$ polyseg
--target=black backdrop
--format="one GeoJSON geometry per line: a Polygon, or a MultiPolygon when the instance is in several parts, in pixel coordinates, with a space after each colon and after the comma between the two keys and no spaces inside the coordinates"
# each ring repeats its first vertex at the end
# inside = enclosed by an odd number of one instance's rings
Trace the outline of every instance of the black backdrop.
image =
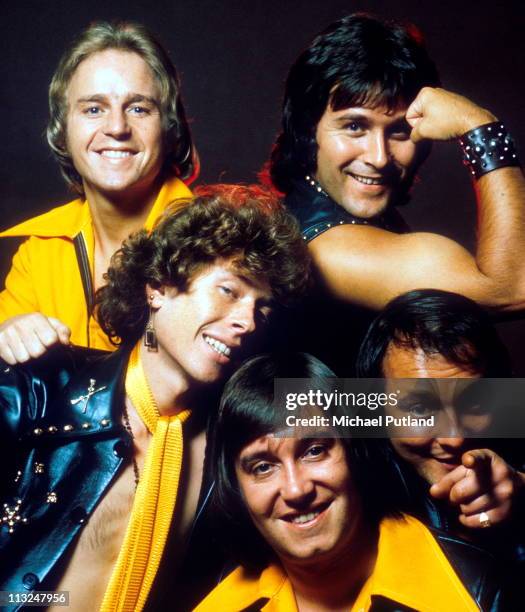
{"type": "MultiPolygon", "coordinates": [[[[47,115],[47,86],[63,49],[75,34],[95,19],[123,19],[140,21],[156,32],[169,50],[181,74],[184,98],[203,166],[199,182],[252,182],[266,157],[278,127],[282,85],[289,65],[314,34],[333,20],[353,11],[369,11],[384,16],[411,20],[423,30],[430,53],[440,68],[444,85],[487,107],[508,125],[525,155],[524,89],[525,9],[522,1],[409,0],[386,1],[296,0],[235,0],[216,2],[209,0],[83,0],[47,0],[13,3],[4,0],[1,13],[2,48],[0,105],[4,140],[0,153],[0,186],[1,228],[71,199],[43,137],[47,115]]],[[[438,144],[424,168],[412,202],[403,213],[413,228],[441,232],[472,248],[474,237],[475,200],[456,144],[438,144]]],[[[525,325],[517,320],[499,325],[517,363],[517,373],[525,376],[525,325]]],[[[9,256],[5,248],[1,252],[4,268],[9,256]]]]}

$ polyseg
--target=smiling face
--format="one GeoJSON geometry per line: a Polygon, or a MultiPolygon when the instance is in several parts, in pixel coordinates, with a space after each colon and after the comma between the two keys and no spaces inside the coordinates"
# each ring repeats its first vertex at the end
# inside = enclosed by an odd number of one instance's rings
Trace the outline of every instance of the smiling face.
{"type": "Polygon", "coordinates": [[[84,189],[88,198],[100,193],[108,196],[141,197],[147,199],[160,172],[165,156],[159,88],[150,68],[138,54],[114,49],[110,49],[92,54],[79,65],[72,77],[67,90],[68,113],[67,118],[67,147],[76,169],[83,179],[84,189]]]}
{"type": "Polygon", "coordinates": [[[302,565],[335,560],[345,551],[355,538],[362,519],[361,503],[352,480],[341,440],[323,438],[318,440],[295,438],[281,438],[265,435],[245,446],[236,461],[235,468],[238,484],[250,515],[257,529],[285,564],[297,564],[302,565]]]}
{"type": "Polygon", "coordinates": [[[316,179],[332,199],[350,213],[358,217],[368,219],[382,213],[395,198],[410,187],[416,167],[416,146],[410,139],[410,128],[405,119],[406,107],[389,112],[384,108],[353,107],[335,111],[328,105],[317,126],[316,138],[318,146],[316,179]]]}
{"type": "Polygon", "coordinates": [[[492,422],[492,417],[479,401],[479,397],[475,392],[475,387],[466,381],[480,379],[480,374],[464,366],[452,363],[439,354],[427,354],[420,347],[412,348],[391,343],[386,352],[382,366],[385,379],[423,379],[427,378],[438,379],[416,388],[408,380],[406,386],[392,380],[387,383],[388,391],[402,388],[397,407],[384,408],[386,413],[396,417],[406,416],[427,418],[434,415],[436,428],[445,434],[418,436],[415,428],[408,429],[407,435],[391,437],[391,443],[398,455],[410,463],[423,478],[432,484],[460,465],[462,454],[472,447],[464,436],[469,433],[480,435],[489,428],[492,422]],[[449,379],[464,379],[456,381],[449,379]]]}
{"type": "Polygon", "coordinates": [[[157,290],[148,289],[154,318],[154,324],[158,342],[158,353],[155,357],[177,376],[177,374],[185,387],[195,383],[213,383],[223,378],[232,367],[249,352],[263,328],[271,310],[272,294],[268,285],[257,283],[236,270],[231,260],[217,260],[214,264],[206,267],[194,277],[186,291],[177,291],[173,286],[157,290]]]}

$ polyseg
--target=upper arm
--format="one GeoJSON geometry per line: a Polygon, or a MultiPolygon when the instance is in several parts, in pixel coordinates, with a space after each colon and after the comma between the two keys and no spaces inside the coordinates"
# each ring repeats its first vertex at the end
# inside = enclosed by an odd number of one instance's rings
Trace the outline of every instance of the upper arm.
{"type": "Polygon", "coordinates": [[[32,269],[30,253],[30,239],[22,243],[13,258],[11,268],[6,278],[5,284],[5,288],[0,294],[0,323],[13,316],[39,310],[34,288],[34,283],[32,279],[32,269]]]}
{"type": "Polygon", "coordinates": [[[340,299],[375,309],[381,309],[393,298],[411,290],[427,288],[440,289],[462,294],[487,306],[505,308],[505,293],[495,282],[480,271],[473,256],[456,242],[437,234],[425,233],[396,234],[374,227],[344,225],[327,231],[312,241],[309,245],[315,268],[330,293],[340,299]]]}

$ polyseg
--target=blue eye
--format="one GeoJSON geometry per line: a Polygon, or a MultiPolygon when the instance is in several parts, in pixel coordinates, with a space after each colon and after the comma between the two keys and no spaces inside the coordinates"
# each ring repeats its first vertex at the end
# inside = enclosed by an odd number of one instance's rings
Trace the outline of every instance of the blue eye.
{"type": "Polygon", "coordinates": [[[146,114],[150,111],[147,108],[139,106],[134,106],[130,108],[130,111],[134,114],[139,115],[146,114]]]}
{"type": "Polygon", "coordinates": [[[92,115],[96,115],[100,113],[101,111],[100,107],[94,106],[93,106],[86,108],[84,111],[85,114],[92,115]]]}

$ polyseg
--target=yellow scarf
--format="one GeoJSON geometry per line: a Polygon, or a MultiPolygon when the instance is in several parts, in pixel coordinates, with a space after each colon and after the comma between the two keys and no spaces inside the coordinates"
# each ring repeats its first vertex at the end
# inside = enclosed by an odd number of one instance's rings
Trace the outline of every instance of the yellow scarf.
{"type": "Polygon", "coordinates": [[[153,436],[148,449],[142,476],[138,485],[124,541],[102,602],[101,612],[137,612],[143,609],[160,563],[175,508],[183,454],[182,424],[188,417],[191,411],[187,410],[175,416],[160,416],[156,403],[145,376],[140,359],[140,342],[131,353],[125,382],[126,392],[137,412],[153,436]]]}

